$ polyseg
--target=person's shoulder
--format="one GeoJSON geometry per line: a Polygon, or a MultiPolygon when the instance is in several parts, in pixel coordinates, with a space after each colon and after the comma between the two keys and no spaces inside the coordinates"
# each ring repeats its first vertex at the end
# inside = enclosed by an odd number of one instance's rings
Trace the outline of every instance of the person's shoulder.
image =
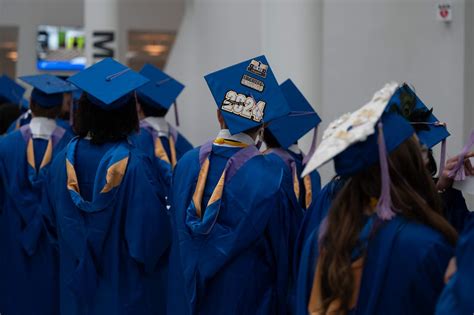
{"type": "Polygon", "coordinates": [[[277,154],[273,152],[269,152],[271,153],[264,154],[266,160],[275,166],[283,169],[287,169],[288,167],[283,159],[277,154]]]}
{"type": "Polygon", "coordinates": [[[188,151],[182,156],[178,163],[179,164],[186,164],[194,161],[199,158],[199,153],[201,149],[201,146],[199,146],[188,151]]]}
{"type": "Polygon", "coordinates": [[[22,135],[20,131],[21,130],[15,130],[1,137],[0,138],[0,152],[2,152],[6,150],[7,152],[12,150],[12,146],[18,146],[21,142],[18,141],[23,141],[22,139],[22,135]]]}
{"type": "Polygon", "coordinates": [[[428,257],[436,253],[440,255],[452,255],[454,248],[442,233],[427,225],[412,221],[408,221],[399,232],[397,238],[397,243],[403,252],[405,257],[412,260],[415,259],[421,262],[423,261],[428,257]]]}

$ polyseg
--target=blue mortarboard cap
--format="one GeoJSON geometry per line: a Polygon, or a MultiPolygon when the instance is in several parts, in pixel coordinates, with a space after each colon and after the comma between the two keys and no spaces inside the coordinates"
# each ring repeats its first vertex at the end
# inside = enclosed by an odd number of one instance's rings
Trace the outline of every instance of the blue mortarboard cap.
{"type": "MultiPolygon", "coordinates": [[[[341,176],[350,176],[379,162],[379,156],[378,137],[379,133],[378,128],[375,128],[375,133],[371,135],[364,141],[355,143],[334,157],[334,162],[336,173],[341,176]]],[[[381,121],[383,125],[383,131],[387,153],[390,153],[414,134],[414,130],[410,124],[403,118],[399,115],[391,112],[386,112],[381,116],[381,121]]]]}
{"type": "Polygon", "coordinates": [[[179,82],[156,67],[147,63],[139,73],[151,81],[138,89],[137,90],[137,96],[140,102],[144,102],[147,106],[159,107],[169,109],[184,88],[184,85],[179,82]]]}
{"type": "Polygon", "coordinates": [[[205,76],[205,79],[229,129],[232,135],[255,127],[288,114],[289,108],[285,98],[275,78],[266,58],[263,55],[223,69],[205,76]]]}
{"type": "Polygon", "coordinates": [[[31,94],[31,99],[37,104],[42,107],[46,108],[50,108],[61,105],[63,100],[63,94],[65,93],[74,91],[77,88],[65,81],[55,76],[48,74],[39,74],[41,75],[24,76],[19,78],[23,81],[30,85],[34,88],[31,94]]]}
{"type": "Polygon", "coordinates": [[[25,91],[23,87],[7,76],[3,74],[0,78],[0,103],[5,102],[9,102],[15,104],[19,104],[25,91]]]}
{"type": "Polygon", "coordinates": [[[272,121],[268,128],[283,148],[288,148],[321,122],[321,118],[319,116],[314,110],[310,104],[292,81],[289,79],[279,86],[289,106],[290,110],[288,115],[272,121]]]}
{"type": "Polygon", "coordinates": [[[450,136],[445,124],[439,122],[439,120],[433,115],[432,110],[427,107],[410,87],[405,83],[396,91],[389,103],[387,111],[398,113],[410,122],[415,130],[417,135],[421,142],[429,148],[431,148],[448,137],[450,136]]]}
{"type": "Polygon", "coordinates": [[[105,110],[111,110],[116,109],[125,104],[133,96],[133,92],[138,88],[150,81],[145,77],[118,62],[111,58],[106,58],[100,62],[84,70],[69,78],[68,81],[72,83],[88,95],[87,96],[91,102],[105,110]]]}

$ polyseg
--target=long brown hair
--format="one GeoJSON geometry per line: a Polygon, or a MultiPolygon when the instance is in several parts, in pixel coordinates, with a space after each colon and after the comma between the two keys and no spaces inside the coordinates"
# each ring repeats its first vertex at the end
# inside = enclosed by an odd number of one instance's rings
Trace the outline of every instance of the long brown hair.
{"type": "MultiPolygon", "coordinates": [[[[351,267],[351,254],[358,241],[360,232],[364,224],[364,216],[373,211],[370,200],[378,197],[381,192],[381,177],[379,163],[352,176],[347,182],[335,199],[329,212],[327,229],[321,240],[321,251],[320,262],[321,272],[322,314],[326,314],[330,304],[337,299],[341,302],[341,308],[337,313],[345,314],[349,309],[354,287],[354,280],[351,267]]],[[[441,202],[431,177],[425,166],[417,139],[413,137],[403,143],[389,155],[389,168],[391,179],[391,194],[393,206],[397,213],[408,219],[428,225],[442,234],[454,245],[457,238],[457,233],[442,216],[441,202]]]]}

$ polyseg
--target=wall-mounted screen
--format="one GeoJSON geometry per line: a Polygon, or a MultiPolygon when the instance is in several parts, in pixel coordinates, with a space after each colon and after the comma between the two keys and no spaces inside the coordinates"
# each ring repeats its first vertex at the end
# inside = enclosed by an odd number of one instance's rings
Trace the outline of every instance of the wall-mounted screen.
{"type": "Polygon", "coordinates": [[[80,28],[60,26],[52,26],[42,25],[38,27],[37,40],[37,66],[38,70],[65,71],[78,71],[84,69],[86,65],[85,48],[85,35],[84,30],[80,28]]]}

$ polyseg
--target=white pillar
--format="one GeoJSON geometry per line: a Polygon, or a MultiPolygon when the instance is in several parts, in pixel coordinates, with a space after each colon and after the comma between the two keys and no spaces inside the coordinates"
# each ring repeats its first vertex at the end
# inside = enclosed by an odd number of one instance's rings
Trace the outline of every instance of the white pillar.
{"type": "Polygon", "coordinates": [[[86,37],[86,43],[85,48],[88,66],[108,57],[118,58],[118,44],[119,36],[118,32],[119,28],[118,17],[118,12],[119,0],[84,0],[84,25],[86,37]]]}

